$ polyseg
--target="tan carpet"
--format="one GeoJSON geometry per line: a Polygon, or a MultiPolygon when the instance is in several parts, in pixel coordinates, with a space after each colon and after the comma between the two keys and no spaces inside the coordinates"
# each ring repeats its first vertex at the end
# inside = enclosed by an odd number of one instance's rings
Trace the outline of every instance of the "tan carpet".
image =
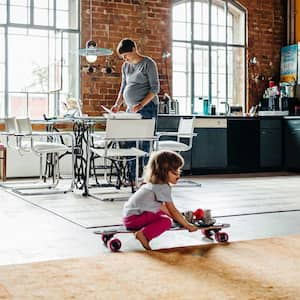
{"type": "Polygon", "coordinates": [[[0,267],[0,299],[107,299],[111,300],[118,299],[142,300],[147,299],[189,299],[193,300],[204,299],[294,299],[300,299],[300,235],[285,237],[232,243],[227,245],[214,244],[195,247],[171,249],[149,252],[113,253],[95,257],[7,266],[0,267]]]}

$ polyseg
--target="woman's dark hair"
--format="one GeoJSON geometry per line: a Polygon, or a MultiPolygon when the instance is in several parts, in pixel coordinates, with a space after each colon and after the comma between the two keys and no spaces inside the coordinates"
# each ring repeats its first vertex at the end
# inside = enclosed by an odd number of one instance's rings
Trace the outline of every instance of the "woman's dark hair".
{"type": "Polygon", "coordinates": [[[175,172],[184,165],[184,160],[181,155],[172,151],[162,150],[160,151],[152,152],[148,163],[146,167],[145,174],[145,180],[154,184],[159,184],[168,183],[168,172],[173,171],[175,172]]]}
{"type": "Polygon", "coordinates": [[[118,45],[117,49],[117,53],[120,54],[126,53],[128,52],[132,52],[133,48],[136,48],[136,43],[130,39],[122,39],[118,45]]]}

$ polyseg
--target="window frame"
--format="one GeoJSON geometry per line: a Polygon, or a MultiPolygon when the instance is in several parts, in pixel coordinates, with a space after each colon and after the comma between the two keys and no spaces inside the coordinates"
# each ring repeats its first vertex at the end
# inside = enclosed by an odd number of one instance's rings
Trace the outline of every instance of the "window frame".
{"type": "MultiPolygon", "coordinates": [[[[53,0],[53,25],[40,25],[34,24],[34,9],[38,7],[34,5],[35,0],[27,0],[27,5],[22,7],[27,7],[27,13],[29,16],[27,23],[19,23],[11,22],[10,10],[16,5],[11,4],[11,0],[7,0],[5,6],[6,4],[6,22],[0,23],[0,28],[4,29],[4,101],[4,117],[8,117],[10,104],[9,99],[10,94],[19,93],[26,93],[27,109],[26,113],[28,116],[28,99],[32,96],[44,94],[48,94],[48,106],[49,104],[49,100],[52,96],[54,99],[52,110],[55,116],[59,115],[60,111],[60,92],[62,91],[63,71],[63,63],[60,64],[60,83],[59,81],[60,88],[54,91],[41,92],[29,91],[22,92],[20,91],[9,91],[9,77],[8,52],[9,28],[19,28],[28,30],[35,29],[48,31],[51,31],[60,35],[59,41],[62,45],[65,38],[65,34],[74,34],[78,35],[75,51],[80,48],[81,40],[81,27],[80,23],[81,1],[77,0],[73,8],[77,10],[76,21],[76,26],[69,26],[72,28],[67,28],[56,26],[57,22],[56,16],[59,9],[57,9],[57,2],[62,0],[53,0]]],[[[77,59],[78,65],[77,76],[79,84],[76,92],[79,98],[80,92],[80,57],[79,54],[77,59]]],[[[69,14],[73,14],[71,7],[68,11],[69,14]]],[[[48,41],[51,37],[48,34],[48,41]]],[[[63,60],[62,53],[61,55],[61,60],[63,60]]],[[[63,52],[63,48],[61,48],[61,53],[63,52]]]]}
{"type": "MultiPolygon", "coordinates": [[[[228,48],[234,49],[238,48],[242,48],[244,52],[243,59],[244,60],[243,67],[243,73],[244,77],[243,84],[243,94],[244,100],[241,104],[244,110],[246,109],[247,99],[247,59],[246,61],[247,53],[247,9],[245,8],[235,1],[227,0],[218,0],[219,3],[223,2],[225,9],[225,18],[226,22],[225,26],[226,36],[225,42],[220,42],[212,41],[212,18],[210,17],[212,13],[212,7],[217,0],[207,0],[209,13],[208,22],[208,26],[209,30],[208,35],[208,40],[194,40],[194,11],[195,3],[200,0],[173,0],[173,7],[176,5],[186,3],[190,3],[190,20],[191,24],[190,29],[191,31],[190,36],[183,40],[174,39],[172,35],[172,46],[177,43],[181,43],[191,50],[190,62],[190,66],[187,66],[188,62],[186,64],[185,73],[190,69],[191,82],[186,94],[187,101],[190,101],[190,113],[195,114],[200,113],[195,111],[195,69],[194,65],[195,61],[195,48],[202,46],[208,47],[208,97],[211,102],[212,96],[212,49],[218,47],[225,47],[226,73],[226,89],[225,102],[228,103],[229,96],[228,95],[228,73],[229,69],[228,64],[228,48]],[[243,28],[243,43],[227,42],[228,28],[228,3],[244,15],[243,28]],[[188,91],[190,88],[190,96],[188,91]]],[[[190,21],[185,20],[185,24],[190,21]]],[[[172,19],[172,27],[174,21],[172,19]]],[[[176,95],[174,95],[175,99],[176,95]]]]}

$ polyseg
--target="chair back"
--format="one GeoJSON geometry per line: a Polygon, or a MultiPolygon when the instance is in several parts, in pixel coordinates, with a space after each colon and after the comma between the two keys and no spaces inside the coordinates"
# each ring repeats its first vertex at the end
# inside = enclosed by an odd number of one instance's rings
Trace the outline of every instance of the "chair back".
{"type": "Polygon", "coordinates": [[[155,126],[155,119],[122,119],[124,120],[118,119],[108,119],[106,125],[106,139],[129,139],[138,140],[149,139],[153,138],[154,134],[155,126]]]}
{"type": "Polygon", "coordinates": [[[21,119],[16,119],[17,127],[17,132],[20,134],[32,134],[32,128],[30,118],[19,118],[21,119]]]}
{"type": "Polygon", "coordinates": [[[186,118],[181,118],[179,123],[178,132],[179,135],[192,135],[194,130],[194,122],[195,118],[185,119],[186,118]]]}
{"type": "Polygon", "coordinates": [[[17,132],[17,127],[16,118],[14,117],[8,117],[10,118],[5,118],[5,129],[7,133],[14,134],[17,132]]]}

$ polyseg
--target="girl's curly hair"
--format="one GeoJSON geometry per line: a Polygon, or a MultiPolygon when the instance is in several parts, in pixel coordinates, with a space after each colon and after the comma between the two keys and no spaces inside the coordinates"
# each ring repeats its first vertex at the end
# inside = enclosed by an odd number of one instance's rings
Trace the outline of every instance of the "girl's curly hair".
{"type": "Polygon", "coordinates": [[[160,151],[156,151],[151,154],[150,158],[145,170],[145,174],[144,179],[148,182],[155,184],[161,184],[168,183],[168,172],[173,171],[175,172],[184,165],[184,160],[181,155],[172,151],[162,150],[160,151]]]}

